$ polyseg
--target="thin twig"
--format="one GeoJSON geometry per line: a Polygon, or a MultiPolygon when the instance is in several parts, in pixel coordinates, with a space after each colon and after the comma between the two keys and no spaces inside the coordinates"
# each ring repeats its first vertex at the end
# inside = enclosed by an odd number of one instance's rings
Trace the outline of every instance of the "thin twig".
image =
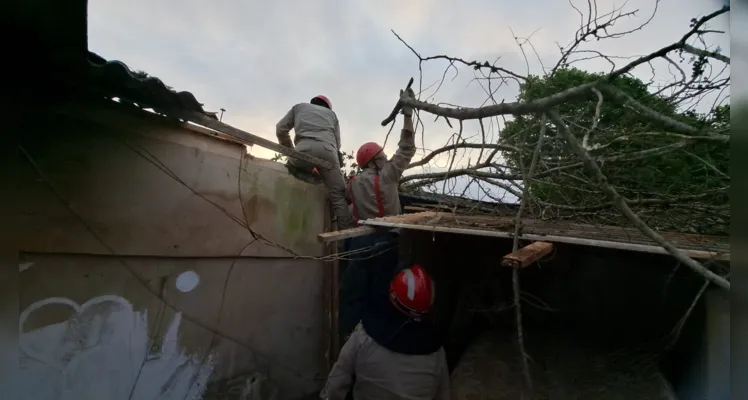
{"type": "MultiPolygon", "coordinates": [[[[512,251],[514,252],[518,250],[522,223],[522,215],[529,199],[529,189],[532,182],[532,175],[536,166],[542,148],[543,140],[545,136],[546,126],[545,122],[546,118],[545,113],[542,117],[541,128],[537,144],[532,156],[531,163],[527,171],[523,185],[523,194],[518,211],[515,217],[512,251]]],[[[514,297],[518,344],[523,364],[523,372],[526,384],[531,393],[533,392],[532,378],[527,355],[525,347],[524,332],[522,325],[521,296],[521,291],[519,273],[519,267],[512,270],[512,280],[514,297]]]]}

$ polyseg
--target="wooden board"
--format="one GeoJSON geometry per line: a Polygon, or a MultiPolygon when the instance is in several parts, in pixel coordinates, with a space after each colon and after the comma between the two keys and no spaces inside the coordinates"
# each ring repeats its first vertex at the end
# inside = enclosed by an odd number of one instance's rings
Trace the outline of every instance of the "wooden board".
{"type": "Polygon", "coordinates": [[[431,209],[425,207],[413,206],[405,206],[404,209],[406,211],[411,211],[420,212],[431,211],[431,209]]]}
{"type": "MultiPolygon", "coordinates": [[[[320,168],[329,169],[335,168],[332,163],[301,153],[272,141],[256,135],[228,125],[203,114],[195,112],[173,112],[174,116],[199,126],[187,128],[193,130],[201,130],[201,133],[217,136],[223,135],[228,139],[249,146],[257,145],[275,151],[284,155],[305,161],[320,168]],[[219,135],[209,132],[206,128],[216,131],[219,135]]],[[[137,113],[155,119],[159,119],[163,121],[171,121],[166,117],[122,104],[111,101],[109,102],[97,102],[94,110],[90,105],[82,104],[72,104],[56,107],[53,111],[67,115],[80,117],[95,121],[102,119],[97,114],[104,110],[112,110],[116,112],[125,112],[133,114],[137,113]]],[[[183,128],[186,124],[179,123],[183,128]]]]}
{"type": "Polygon", "coordinates": [[[328,232],[322,233],[318,235],[318,239],[323,242],[327,243],[344,239],[368,235],[377,232],[375,228],[367,226],[359,226],[361,227],[352,228],[338,231],[328,232]]]}
{"type": "Polygon", "coordinates": [[[390,222],[403,223],[409,223],[416,222],[436,217],[440,214],[439,212],[429,211],[414,213],[406,214],[402,214],[394,216],[380,218],[376,218],[368,220],[367,221],[385,220],[390,222]]]}
{"type": "MultiPolygon", "coordinates": [[[[376,232],[376,228],[364,225],[359,227],[336,231],[322,233],[318,235],[318,240],[327,243],[340,240],[372,234],[376,232]]],[[[422,212],[420,213],[404,214],[388,217],[383,217],[382,219],[389,221],[396,221],[402,223],[407,223],[420,221],[426,219],[437,217],[439,213],[433,212],[422,212]]],[[[379,220],[380,218],[376,218],[374,220],[379,220]]]]}
{"type": "MultiPolygon", "coordinates": [[[[533,234],[523,233],[521,238],[527,240],[544,241],[605,248],[659,254],[669,254],[667,250],[657,245],[635,243],[617,242],[609,240],[592,239],[569,236],[546,234],[533,234]]],[[[493,230],[466,228],[458,228],[449,226],[431,225],[423,225],[415,223],[394,222],[384,218],[363,221],[362,224],[377,227],[409,229],[433,232],[449,233],[509,239],[513,238],[513,233],[493,230]]],[[[730,253],[725,251],[710,251],[687,249],[682,249],[686,255],[696,259],[730,261],[730,253]]],[[[441,218],[446,221],[450,218],[441,218]]],[[[445,213],[440,213],[444,215],[452,215],[445,213]]]]}
{"type": "Polygon", "coordinates": [[[553,244],[549,242],[545,242],[537,241],[514,252],[504,256],[502,262],[502,266],[514,268],[523,268],[533,264],[543,257],[550,253],[553,249],[553,244]]]}

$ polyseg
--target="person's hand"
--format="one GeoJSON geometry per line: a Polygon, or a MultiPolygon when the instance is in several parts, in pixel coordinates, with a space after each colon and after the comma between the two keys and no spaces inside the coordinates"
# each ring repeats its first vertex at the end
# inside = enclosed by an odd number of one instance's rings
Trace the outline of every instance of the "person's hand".
{"type": "MultiPolygon", "coordinates": [[[[415,99],[415,95],[414,91],[410,88],[405,89],[407,90],[400,90],[400,98],[403,99],[415,99]]],[[[406,106],[401,107],[401,112],[404,116],[408,117],[412,116],[413,111],[412,107],[406,106]]]]}

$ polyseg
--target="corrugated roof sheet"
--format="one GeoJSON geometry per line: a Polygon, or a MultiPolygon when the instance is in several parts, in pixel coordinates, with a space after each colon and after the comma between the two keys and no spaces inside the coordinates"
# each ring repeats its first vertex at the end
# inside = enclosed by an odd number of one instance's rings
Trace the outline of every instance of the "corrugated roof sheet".
{"type": "Polygon", "coordinates": [[[196,112],[217,119],[216,112],[208,112],[203,109],[203,104],[199,102],[193,94],[187,91],[176,92],[159,79],[130,69],[127,65],[120,61],[114,60],[106,60],[93,52],[89,52],[88,60],[89,70],[87,71],[89,88],[96,92],[110,98],[118,98],[122,101],[136,104],[141,108],[150,108],[159,113],[167,115],[177,112],[196,112]]]}

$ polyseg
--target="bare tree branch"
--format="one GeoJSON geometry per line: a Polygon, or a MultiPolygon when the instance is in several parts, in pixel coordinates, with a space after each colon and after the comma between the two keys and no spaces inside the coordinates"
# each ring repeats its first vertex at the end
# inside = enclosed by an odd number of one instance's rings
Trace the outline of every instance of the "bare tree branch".
{"type": "Polygon", "coordinates": [[[696,48],[696,47],[686,44],[684,44],[682,49],[687,52],[698,56],[702,56],[712,58],[723,62],[730,65],[730,57],[723,55],[718,53],[696,48]]]}
{"type": "MultiPolygon", "coordinates": [[[[479,143],[481,144],[464,142],[462,143],[458,143],[442,147],[431,152],[420,160],[409,164],[408,169],[428,164],[433,158],[442,153],[449,152],[459,149],[494,149],[510,151],[520,151],[515,146],[501,144],[479,143]]],[[[485,162],[490,162],[492,157],[489,157],[485,162]]]]}

